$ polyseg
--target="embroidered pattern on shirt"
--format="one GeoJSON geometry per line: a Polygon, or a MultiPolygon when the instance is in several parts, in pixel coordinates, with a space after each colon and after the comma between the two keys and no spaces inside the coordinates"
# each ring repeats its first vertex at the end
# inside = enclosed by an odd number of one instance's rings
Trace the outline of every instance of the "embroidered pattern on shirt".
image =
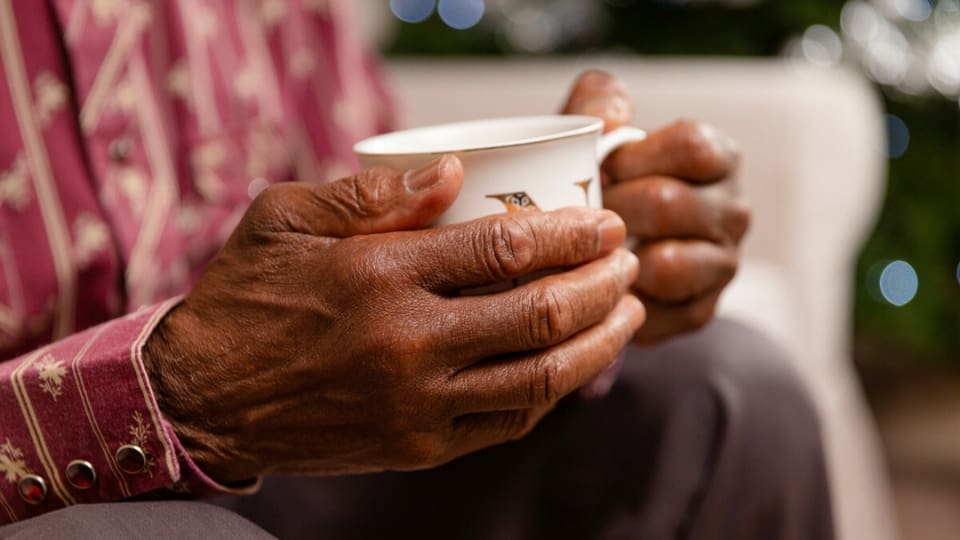
{"type": "Polygon", "coordinates": [[[156,464],[153,458],[147,451],[147,447],[152,426],[149,422],[145,422],[143,416],[139,411],[135,411],[133,415],[134,424],[130,425],[128,431],[132,438],[129,444],[133,444],[140,447],[146,455],[146,461],[144,470],[152,479],[153,475],[153,470],[156,464]]]}
{"type": "Polygon", "coordinates": [[[62,394],[62,386],[67,372],[63,365],[62,361],[54,359],[48,352],[38,361],[35,367],[39,374],[39,385],[42,391],[50,395],[56,401],[58,397],[62,394]]]}
{"type": "Polygon", "coordinates": [[[110,234],[107,224],[88,213],[84,212],[79,215],[74,222],[73,228],[74,238],[74,254],[78,267],[82,269],[87,267],[97,253],[108,245],[110,234]]]}
{"type": "Polygon", "coordinates": [[[30,200],[31,193],[26,160],[21,152],[17,154],[10,168],[5,171],[0,171],[0,205],[4,204],[18,211],[22,210],[30,200]]]}
{"type": "Polygon", "coordinates": [[[36,116],[41,126],[48,125],[53,115],[62,110],[65,106],[68,100],[68,89],[65,84],[58,79],[54,74],[44,71],[38,75],[34,82],[35,104],[36,116]]]}
{"type": "Polygon", "coordinates": [[[91,6],[94,17],[98,26],[104,26],[113,22],[116,17],[120,14],[124,5],[118,0],[91,0],[91,6]]]}
{"type": "Polygon", "coordinates": [[[8,437],[3,444],[0,444],[0,472],[9,483],[15,484],[24,476],[31,473],[26,466],[22,450],[13,446],[8,437]]]}
{"type": "Polygon", "coordinates": [[[287,14],[287,6],[283,0],[262,0],[260,5],[259,16],[264,25],[269,28],[277,25],[287,14]]]}

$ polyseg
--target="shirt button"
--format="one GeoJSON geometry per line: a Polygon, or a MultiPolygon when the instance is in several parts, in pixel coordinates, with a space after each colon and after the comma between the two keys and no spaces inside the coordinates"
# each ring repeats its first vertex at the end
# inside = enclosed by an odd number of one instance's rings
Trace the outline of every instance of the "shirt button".
{"type": "Polygon", "coordinates": [[[46,499],[47,493],[47,487],[46,483],[42,477],[33,474],[29,474],[22,477],[18,485],[19,496],[27,503],[33,505],[37,505],[41,503],[46,499]]]}
{"type": "Polygon", "coordinates": [[[86,490],[93,486],[96,481],[96,473],[94,467],[90,462],[83,460],[74,460],[67,465],[66,472],[66,476],[70,484],[74,487],[81,490],[86,490]]]}
{"type": "Polygon", "coordinates": [[[118,466],[122,471],[128,474],[137,474],[141,472],[145,469],[147,461],[145,452],[141,447],[134,445],[123,445],[117,451],[115,455],[115,459],[118,466]]]}
{"type": "Polygon", "coordinates": [[[120,137],[110,141],[108,148],[108,155],[110,160],[116,163],[126,163],[129,159],[132,152],[132,143],[128,137],[120,137]]]}

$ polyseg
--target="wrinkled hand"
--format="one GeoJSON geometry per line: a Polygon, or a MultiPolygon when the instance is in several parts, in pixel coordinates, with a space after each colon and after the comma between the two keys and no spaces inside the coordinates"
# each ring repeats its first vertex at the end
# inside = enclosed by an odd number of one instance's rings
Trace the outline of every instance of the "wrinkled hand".
{"type": "MultiPolygon", "coordinates": [[[[739,197],[735,175],[739,159],[739,149],[731,139],[709,125],[687,120],[682,120],[651,133],[647,139],[624,146],[612,154],[603,165],[604,179],[604,205],[624,218],[628,233],[637,240],[636,253],[640,261],[640,271],[632,290],[646,306],[649,319],[634,338],[643,344],[655,343],[671,336],[700,328],[712,319],[720,294],[733,277],[738,266],[738,246],[749,225],[749,209],[739,197]]],[[[564,113],[587,114],[604,118],[606,130],[629,124],[633,116],[633,107],[623,84],[612,75],[591,70],[578,79],[564,109],[564,113]]]]}
{"type": "Polygon", "coordinates": [[[170,313],[147,343],[145,360],[161,409],[194,460],[213,477],[228,484],[266,473],[336,474],[432,467],[474,450],[521,437],[564,396],[607,367],[643,321],[643,306],[625,291],[637,276],[637,258],[618,247],[626,236],[623,223],[612,211],[583,209],[493,216],[463,224],[422,231],[455,199],[463,179],[459,160],[449,157],[407,174],[377,168],[323,187],[298,183],[272,186],[255,200],[228,242],[181,305],[170,313]],[[575,268],[495,295],[457,297],[457,290],[520,277],[545,268],[575,268]]]}

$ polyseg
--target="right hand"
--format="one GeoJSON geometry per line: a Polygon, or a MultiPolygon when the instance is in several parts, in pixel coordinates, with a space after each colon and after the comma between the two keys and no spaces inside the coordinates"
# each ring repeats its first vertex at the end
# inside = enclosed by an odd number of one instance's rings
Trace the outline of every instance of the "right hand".
{"type": "Polygon", "coordinates": [[[448,157],[405,175],[380,167],[328,185],[282,184],[269,188],[255,200],[225,246],[184,301],[164,319],[148,341],[144,356],[158,404],[192,458],[213,478],[229,484],[267,473],[334,474],[429,468],[482,448],[522,437],[562,398],[608,367],[644,321],[643,305],[625,292],[637,276],[637,259],[619,247],[625,236],[624,223],[611,211],[581,208],[496,215],[453,226],[425,230],[457,196],[463,177],[459,160],[448,157]],[[574,268],[495,295],[457,297],[457,290],[521,277],[546,268],[574,268]]]}

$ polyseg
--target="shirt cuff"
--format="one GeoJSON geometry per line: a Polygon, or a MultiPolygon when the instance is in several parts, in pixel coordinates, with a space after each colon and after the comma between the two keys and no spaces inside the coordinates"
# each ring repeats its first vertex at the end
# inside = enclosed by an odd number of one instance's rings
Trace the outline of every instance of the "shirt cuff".
{"type": "Polygon", "coordinates": [[[174,496],[206,496],[225,493],[251,494],[259,488],[259,480],[240,488],[229,488],[210,479],[189,457],[158,407],[142,361],[142,348],[159,321],[182,300],[177,297],[79,333],[18,358],[0,364],[0,524],[24,519],[73,504],[115,501],[159,491],[174,496]]]}

